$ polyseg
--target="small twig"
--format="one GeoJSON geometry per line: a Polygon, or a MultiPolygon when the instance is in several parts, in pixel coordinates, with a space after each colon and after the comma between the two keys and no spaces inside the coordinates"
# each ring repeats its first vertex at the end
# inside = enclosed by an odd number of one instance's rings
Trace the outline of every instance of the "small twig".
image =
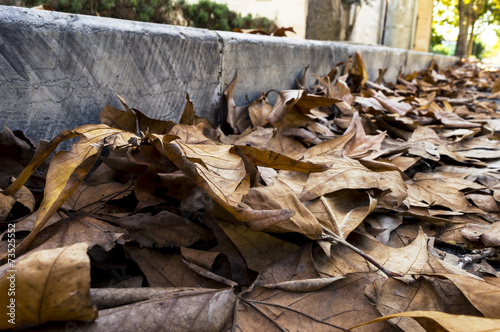
{"type": "Polygon", "coordinates": [[[323,226],[321,226],[323,230],[323,234],[321,235],[320,240],[324,240],[334,244],[340,243],[346,246],[364,258],[375,266],[381,271],[389,277],[402,277],[402,275],[391,271],[386,268],[379,263],[373,258],[345,240],[341,231],[341,229],[336,220],[333,213],[324,196],[321,196],[320,199],[323,204],[327,210],[332,220],[337,232],[337,234],[328,229],[323,226]]]}
{"type": "MultiPolygon", "coordinates": [[[[325,196],[321,196],[320,199],[327,211],[336,229],[337,233],[337,234],[340,238],[344,239],[341,229],[327,201],[324,197],[325,196]]],[[[334,233],[328,230],[329,233],[334,234],[334,233]]]]}
{"type": "Polygon", "coordinates": [[[332,235],[323,233],[321,236],[320,240],[328,241],[334,244],[340,243],[346,246],[364,258],[375,266],[381,271],[389,277],[402,277],[402,275],[398,273],[390,271],[379,263],[373,258],[359,249],[348,242],[346,240],[342,239],[336,235],[332,235]]]}

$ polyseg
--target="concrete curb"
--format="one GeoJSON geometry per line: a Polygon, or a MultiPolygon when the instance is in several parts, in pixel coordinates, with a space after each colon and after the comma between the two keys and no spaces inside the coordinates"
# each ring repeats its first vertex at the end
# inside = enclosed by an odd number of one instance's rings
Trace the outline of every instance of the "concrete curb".
{"type": "MultiPolygon", "coordinates": [[[[71,14],[4,6],[0,7],[0,123],[13,129],[21,129],[32,139],[50,139],[63,129],[71,129],[79,125],[99,122],[99,113],[106,104],[121,107],[114,90],[126,99],[131,107],[139,109],[149,116],[166,120],[178,120],[185,104],[185,93],[189,94],[194,103],[196,113],[214,122],[219,121],[223,91],[238,73],[238,80],[235,93],[235,101],[239,105],[256,98],[263,92],[272,89],[281,90],[295,87],[295,80],[300,78],[306,65],[310,65],[309,73],[326,74],[335,64],[346,60],[347,56],[357,51],[361,52],[371,80],[377,77],[379,68],[389,67],[385,80],[395,80],[399,71],[409,72],[426,67],[433,58],[441,66],[451,65],[457,58],[383,47],[334,42],[325,42],[240,34],[71,14]]],[[[314,83],[314,75],[308,75],[308,83],[314,83]]]]}

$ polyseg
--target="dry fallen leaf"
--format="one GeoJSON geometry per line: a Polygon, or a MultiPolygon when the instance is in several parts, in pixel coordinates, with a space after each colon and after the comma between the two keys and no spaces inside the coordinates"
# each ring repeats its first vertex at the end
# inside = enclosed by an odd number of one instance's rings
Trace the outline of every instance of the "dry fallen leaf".
{"type": "Polygon", "coordinates": [[[0,328],[5,329],[30,325],[38,325],[50,321],[90,320],[97,318],[97,311],[93,306],[90,296],[90,261],[87,255],[87,244],[79,243],[70,246],[31,253],[19,258],[15,265],[15,272],[10,272],[5,264],[4,273],[0,281],[0,289],[5,295],[1,297],[2,316],[9,316],[11,301],[15,298],[13,319],[15,325],[3,318],[0,323],[0,328]],[[15,295],[9,295],[9,288],[12,282],[15,284],[15,295]]]}

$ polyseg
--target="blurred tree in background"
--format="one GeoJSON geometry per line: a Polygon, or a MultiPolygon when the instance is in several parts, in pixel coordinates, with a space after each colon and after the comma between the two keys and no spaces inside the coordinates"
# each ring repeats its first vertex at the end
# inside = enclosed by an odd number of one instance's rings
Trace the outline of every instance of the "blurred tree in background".
{"type": "Polygon", "coordinates": [[[230,10],[226,5],[207,0],[201,0],[196,4],[188,4],[183,0],[176,1],[172,0],[0,0],[0,5],[6,5],[26,7],[34,7],[43,4],[48,4],[57,11],[79,14],[94,15],[131,20],[159,23],[181,25],[218,30],[231,30],[236,28],[247,29],[261,29],[270,33],[278,28],[275,22],[265,17],[254,17],[250,14],[243,17],[240,13],[230,10]]]}

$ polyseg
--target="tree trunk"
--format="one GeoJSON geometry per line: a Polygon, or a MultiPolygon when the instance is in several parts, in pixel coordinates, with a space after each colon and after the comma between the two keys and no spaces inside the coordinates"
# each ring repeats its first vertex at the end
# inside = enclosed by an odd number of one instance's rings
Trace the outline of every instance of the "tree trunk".
{"type": "Polygon", "coordinates": [[[473,44],[474,38],[474,36],[475,20],[472,24],[470,33],[468,37],[467,57],[472,55],[473,44]]]}
{"type": "Polygon", "coordinates": [[[340,40],[341,28],[341,14],[340,9],[341,7],[340,0],[308,0],[308,12],[306,22],[306,39],[327,40],[340,40]]]}
{"type": "Polygon", "coordinates": [[[468,38],[469,20],[469,14],[470,4],[466,5],[463,0],[459,0],[458,4],[459,18],[459,30],[456,47],[455,52],[455,56],[463,57],[467,56],[468,43],[467,42],[468,38]]]}

